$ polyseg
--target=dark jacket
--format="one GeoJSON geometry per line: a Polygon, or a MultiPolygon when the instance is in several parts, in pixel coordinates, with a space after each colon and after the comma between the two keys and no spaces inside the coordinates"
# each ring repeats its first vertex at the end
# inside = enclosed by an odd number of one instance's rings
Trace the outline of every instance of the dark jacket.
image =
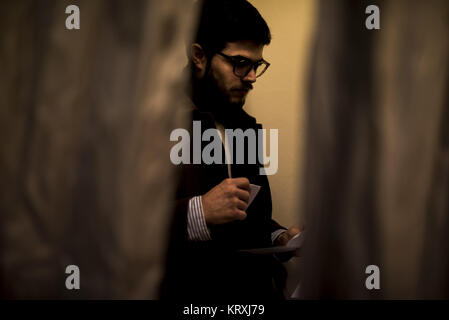
{"type": "MultiPolygon", "coordinates": [[[[224,163],[224,150],[222,150],[223,159],[222,164],[195,164],[179,165],[179,182],[176,194],[176,202],[166,275],[163,284],[162,297],[184,299],[200,298],[205,299],[228,299],[232,297],[244,297],[270,299],[276,296],[272,283],[273,274],[279,272],[280,264],[273,256],[260,256],[239,252],[240,249],[254,248],[271,246],[271,232],[283,228],[271,219],[272,211],[271,195],[267,176],[259,174],[260,164],[248,164],[246,151],[244,164],[231,164],[232,178],[245,177],[253,184],[261,186],[259,193],[246,211],[247,219],[221,225],[209,226],[212,240],[203,242],[189,242],[187,236],[187,220],[188,202],[192,197],[205,194],[228,177],[227,164],[224,163]]],[[[241,109],[233,119],[231,126],[227,124],[226,128],[255,129],[257,138],[257,130],[263,127],[252,117],[241,109]]],[[[201,121],[201,132],[215,127],[213,114],[207,112],[203,112],[192,106],[192,121],[201,121]]],[[[193,151],[192,144],[193,136],[190,122],[191,144],[191,159],[193,151]]],[[[245,138],[245,151],[249,149],[245,138]]],[[[209,143],[203,142],[202,147],[209,143]]]]}

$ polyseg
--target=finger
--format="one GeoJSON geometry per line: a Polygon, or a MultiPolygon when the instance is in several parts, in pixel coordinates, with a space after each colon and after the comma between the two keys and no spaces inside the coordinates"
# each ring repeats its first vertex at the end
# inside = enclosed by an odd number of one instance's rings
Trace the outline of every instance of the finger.
{"type": "Polygon", "coordinates": [[[242,220],[246,219],[247,215],[245,211],[241,210],[237,210],[236,212],[236,216],[237,220],[242,220]]]}
{"type": "Polygon", "coordinates": [[[236,189],[235,193],[238,198],[243,201],[247,203],[248,203],[250,194],[248,191],[241,189],[236,189]]]}
{"type": "Polygon", "coordinates": [[[287,232],[283,232],[277,237],[276,241],[278,246],[279,245],[282,246],[287,244],[287,243],[290,239],[290,238],[287,232]]]}
{"type": "Polygon", "coordinates": [[[248,179],[246,178],[233,178],[232,181],[238,187],[245,190],[250,191],[250,184],[248,179]]]}
{"type": "Polygon", "coordinates": [[[246,210],[248,206],[247,203],[239,199],[237,204],[237,208],[244,211],[246,210]]]}
{"type": "Polygon", "coordinates": [[[294,226],[294,227],[298,228],[300,232],[305,230],[305,223],[301,221],[302,222],[298,222],[300,223],[294,226]]]}
{"type": "Polygon", "coordinates": [[[287,232],[291,237],[292,237],[299,233],[300,232],[300,228],[299,228],[295,226],[291,227],[287,230],[287,232]]]}

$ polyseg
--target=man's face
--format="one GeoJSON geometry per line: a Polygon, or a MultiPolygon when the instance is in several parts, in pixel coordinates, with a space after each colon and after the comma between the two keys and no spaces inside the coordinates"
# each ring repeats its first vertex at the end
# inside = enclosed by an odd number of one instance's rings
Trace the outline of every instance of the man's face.
{"type": "MultiPolygon", "coordinates": [[[[256,82],[256,74],[253,68],[243,79],[235,75],[233,71],[233,65],[229,60],[219,54],[215,54],[211,59],[209,72],[206,76],[208,80],[212,82],[219,91],[221,98],[225,99],[227,103],[241,107],[244,105],[247,94],[253,87],[253,83],[256,82]]],[[[220,52],[228,56],[240,56],[257,62],[263,58],[263,45],[259,45],[251,41],[236,41],[238,42],[227,43],[226,47],[220,52]]]]}

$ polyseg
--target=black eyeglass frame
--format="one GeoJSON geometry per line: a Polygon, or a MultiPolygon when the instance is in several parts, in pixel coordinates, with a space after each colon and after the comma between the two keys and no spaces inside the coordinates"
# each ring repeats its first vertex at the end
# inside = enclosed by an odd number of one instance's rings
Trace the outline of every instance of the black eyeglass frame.
{"type": "Polygon", "coordinates": [[[216,53],[225,58],[232,64],[233,68],[233,72],[237,77],[242,78],[246,77],[252,69],[254,69],[256,73],[256,78],[257,78],[263,75],[266,71],[270,65],[271,64],[263,59],[253,62],[253,61],[245,57],[239,56],[230,56],[225,54],[221,52],[216,53]],[[238,62],[243,60],[247,60],[250,64],[249,65],[250,67],[247,72],[243,75],[241,75],[237,74],[236,69],[238,62]],[[262,65],[266,66],[265,67],[261,72],[261,73],[257,75],[257,68],[261,66],[262,65]],[[256,70],[255,66],[257,66],[256,70]]]}

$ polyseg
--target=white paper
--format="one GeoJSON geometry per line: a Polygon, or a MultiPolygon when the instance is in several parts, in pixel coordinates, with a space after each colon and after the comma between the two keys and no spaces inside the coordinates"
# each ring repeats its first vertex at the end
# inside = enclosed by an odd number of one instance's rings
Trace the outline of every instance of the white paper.
{"type": "Polygon", "coordinates": [[[297,286],[291,296],[292,299],[300,299],[301,297],[300,292],[301,294],[300,287],[301,283],[299,282],[297,286]]]}
{"type": "Polygon", "coordinates": [[[249,206],[257,195],[260,190],[261,186],[253,184],[250,184],[250,195],[248,203],[248,208],[249,206]]]}
{"type": "Polygon", "coordinates": [[[247,252],[255,254],[260,254],[262,255],[280,253],[297,251],[297,255],[299,255],[299,251],[301,248],[303,244],[305,235],[305,232],[303,231],[294,236],[286,245],[282,246],[278,246],[263,248],[248,249],[240,250],[242,252],[247,252]]]}
{"type": "Polygon", "coordinates": [[[290,239],[286,245],[286,246],[294,248],[299,248],[302,246],[304,239],[303,232],[301,232],[297,234],[291,239],[290,239]]]}

